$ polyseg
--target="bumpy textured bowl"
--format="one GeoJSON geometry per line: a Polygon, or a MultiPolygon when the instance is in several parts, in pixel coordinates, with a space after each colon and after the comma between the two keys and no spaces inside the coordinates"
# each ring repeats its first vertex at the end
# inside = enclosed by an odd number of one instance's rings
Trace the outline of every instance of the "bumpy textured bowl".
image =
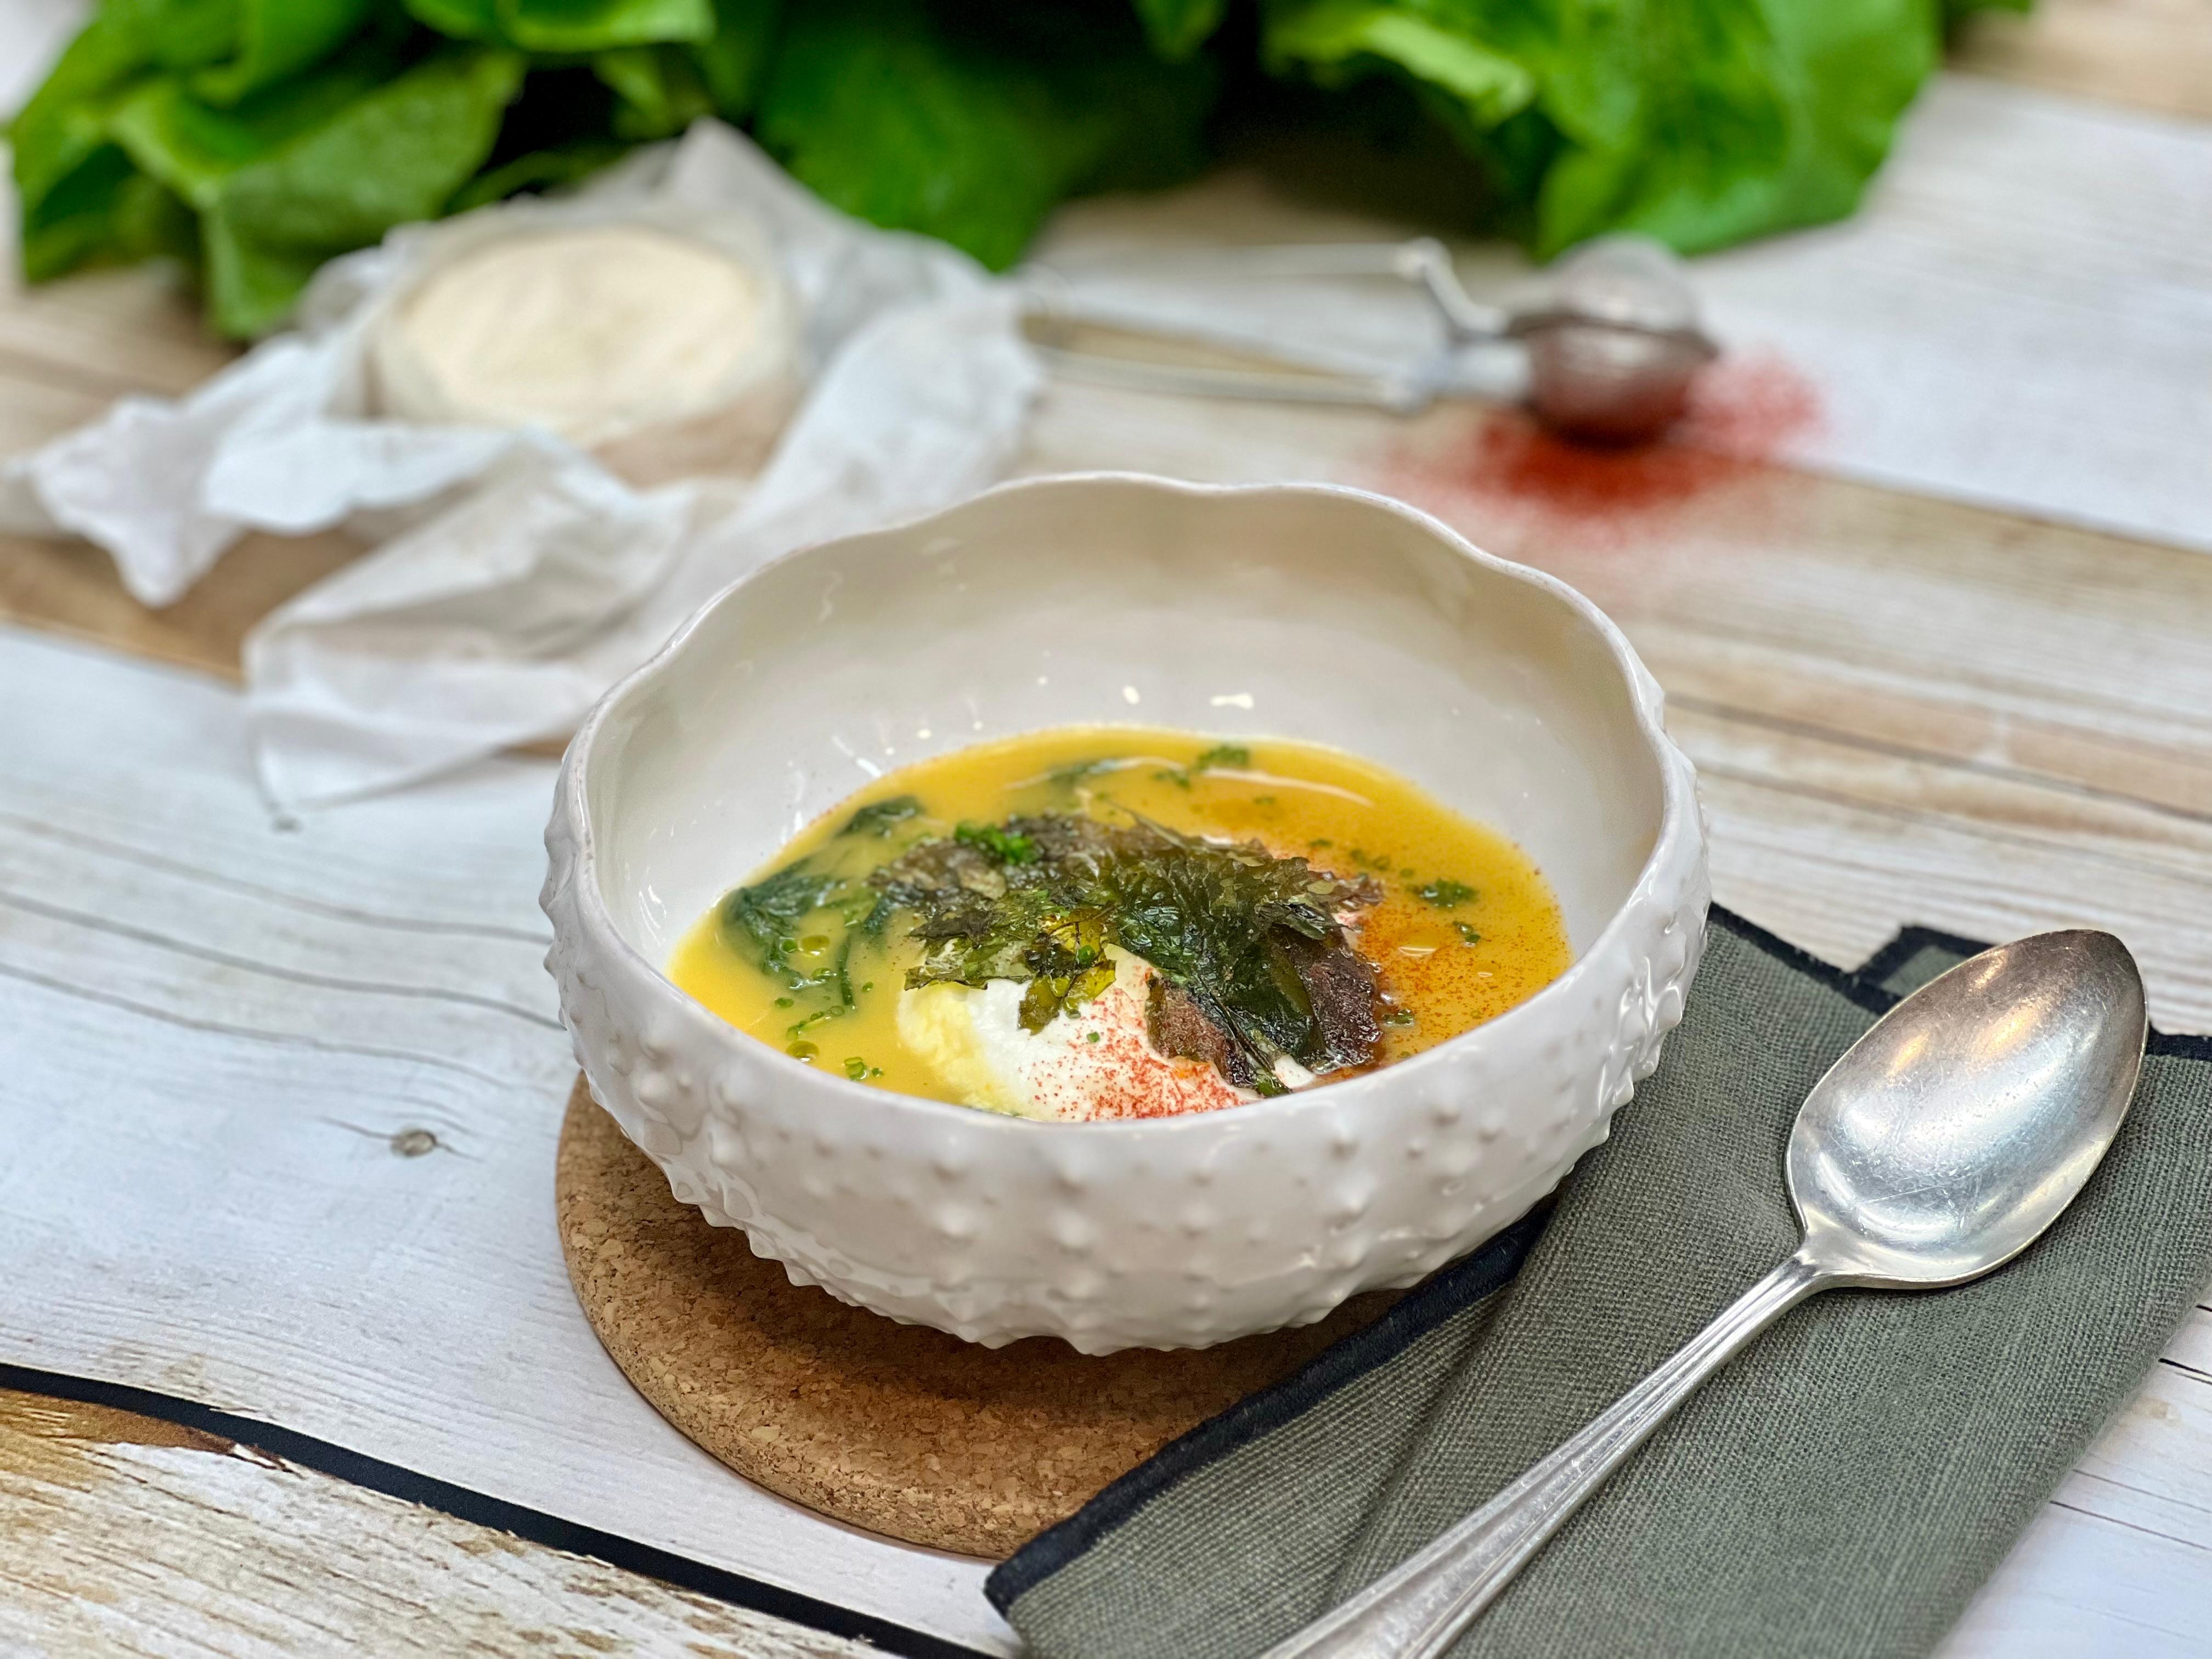
{"type": "Polygon", "coordinates": [[[1519,1218],[1593,1144],[1656,1060],[1699,956],[1709,884],[1692,767],[1661,730],[1661,692],[1617,629],[1585,599],[1547,575],[1486,556],[1431,518],[1379,496],[1321,486],[1200,487],[1124,475],[1014,483],[914,524],[811,548],[758,570],[723,593],[597,708],[568,750],[548,836],[550,969],[591,1092],[711,1223],[743,1227],[757,1251],[847,1301],[989,1345],[1050,1333],[1085,1351],[1200,1346],[1319,1317],[1358,1290],[1408,1284],[1519,1218]],[[1234,1109],[1182,1118],[1070,1125],[1020,1120],[862,1087],[738,1033],[672,986],[660,969],[682,931],[802,825],[882,770],[981,739],[1059,724],[1119,720],[1325,742],[1395,769],[1529,850],[1561,901],[1577,960],[1562,978],[1505,1016],[1380,1073],[1234,1109]]]}

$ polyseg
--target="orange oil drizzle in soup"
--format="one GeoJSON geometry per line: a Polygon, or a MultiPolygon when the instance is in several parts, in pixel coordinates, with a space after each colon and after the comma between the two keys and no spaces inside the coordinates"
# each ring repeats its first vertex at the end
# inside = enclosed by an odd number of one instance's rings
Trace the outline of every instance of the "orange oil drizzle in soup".
{"type": "MultiPolygon", "coordinates": [[[[1557,900],[1529,858],[1507,838],[1452,811],[1402,777],[1345,752],[1282,738],[1220,738],[1160,728],[1060,727],[957,750],[882,776],[799,832],[749,883],[806,859],[811,866],[859,878],[922,837],[1022,815],[1079,812],[1125,823],[1132,812],[1187,835],[1261,842],[1273,854],[1304,856],[1318,870],[1376,878],[1383,896],[1360,915],[1357,947],[1376,967],[1385,1003],[1380,1065],[1407,1058],[1498,1015],[1540,990],[1567,968],[1572,955],[1557,900]],[[864,807],[910,798],[918,808],[878,836],[839,834],[864,807]]],[[[812,1063],[888,1090],[964,1103],[957,1089],[901,1039],[896,1012],[905,973],[921,949],[893,930],[852,957],[852,1006],[798,1030],[787,989],[730,941],[719,904],[680,940],[668,967],[675,983],[734,1026],[812,1063]]],[[[797,936],[789,961],[799,969],[821,966],[836,944],[824,934],[797,936]]]]}

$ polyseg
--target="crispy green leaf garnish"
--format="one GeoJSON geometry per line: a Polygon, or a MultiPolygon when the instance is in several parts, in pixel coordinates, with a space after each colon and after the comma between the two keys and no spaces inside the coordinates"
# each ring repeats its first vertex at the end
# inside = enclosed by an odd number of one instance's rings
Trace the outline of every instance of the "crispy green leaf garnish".
{"type": "Polygon", "coordinates": [[[863,835],[878,838],[887,836],[894,825],[919,816],[923,809],[918,798],[911,794],[903,794],[866,805],[857,810],[838,832],[840,836],[863,835]]]}
{"type": "Polygon", "coordinates": [[[1474,900],[1478,895],[1474,888],[1454,879],[1439,878],[1413,889],[1414,896],[1425,902],[1440,908],[1453,908],[1474,900]]]}
{"type": "Polygon", "coordinates": [[[1036,842],[1028,836],[991,826],[963,823],[956,829],[954,839],[960,843],[977,849],[997,863],[1006,865],[1024,865],[1034,862],[1038,855],[1036,842]]]}
{"type": "Polygon", "coordinates": [[[924,944],[923,960],[907,975],[909,988],[944,982],[977,986],[1001,978],[1025,982],[1020,1023],[1036,1031],[1096,997],[1114,981],[1109,945],[1146,960],[1158,973],[1149,1019],[1163,1050],[1207,1060],[1242,1085],[1265,1090],[1283,1055],[1316,1073],[1365,1062],[1375,1044],[1373,971],[1352,950],[1335,913],[1378,900],[1378,886],[1316,870],[1302,858],[1277,858],[1256,843],[1226,845],[1184,836],[1141,819],[1124,828],[1070,814],[1046,814],[992,826],[963,825],[951,839],[923,842],[870,878],[915,920],[910,933],[924,944]]]}

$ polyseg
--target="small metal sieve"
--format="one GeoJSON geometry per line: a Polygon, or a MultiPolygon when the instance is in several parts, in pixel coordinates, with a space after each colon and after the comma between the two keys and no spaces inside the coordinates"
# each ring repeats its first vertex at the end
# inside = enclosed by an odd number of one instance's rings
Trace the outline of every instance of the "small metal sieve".
{"type": "Polygon", "coordinates": [[[1401,243],[1273,246],[1160,256],[1112,267],[1121,273],[1160,277],[1183,271],[1252,280],[1389,277],[1412,284],[1425,295],[1443,329],[1438,350],[1390,373],[1356,374],[1233,368],[1167,363],[1079,349],[1072,343],[1078,325],[1089,320],[1073,302],[1066,277],[1048,267],[1032,268],[1027,313],[1033,341],[1052,367],[1074,378],[1132,389],[1188,395],[1370,405],[1408,414],[1426,407],[1454,384],[1455,359],[1468,348],[1516,343],[1527,356],[1527,405],[1544,425],[1579,441],[1622,445],[1652,441],[1682,413],[1694,373],[1719,352],[1699,325],[1697,297],[1680,260],[1661,244],[1640,236],[1614,235],[1589,241],[1559,262],[1544,304],[1519,311],[1484,304],[1466,293],[1443,243],[1425,237],[1401,243]]]}

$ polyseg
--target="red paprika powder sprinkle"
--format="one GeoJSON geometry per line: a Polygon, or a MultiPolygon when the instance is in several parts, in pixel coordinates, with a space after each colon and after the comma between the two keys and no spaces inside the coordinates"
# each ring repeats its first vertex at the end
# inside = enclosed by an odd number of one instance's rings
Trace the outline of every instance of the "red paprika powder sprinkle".
{"type": "Polygon", "coordinates": [[[1818,429],[1821,418],[1818,396],[1804,377],[1776,353],[1762,351],[1723,357],[1702,373],[1692,386],[1686,413],[1659,443],[1613,449],[1577,443],[1552,434],[1522,410],[1488,411],[1471,430],[1446,447],[1395,462],[1389,482],[1408,493],[1513,503],[1566,527],[1647,517],[1759,474],[1790,443],[1818,429]]]}

